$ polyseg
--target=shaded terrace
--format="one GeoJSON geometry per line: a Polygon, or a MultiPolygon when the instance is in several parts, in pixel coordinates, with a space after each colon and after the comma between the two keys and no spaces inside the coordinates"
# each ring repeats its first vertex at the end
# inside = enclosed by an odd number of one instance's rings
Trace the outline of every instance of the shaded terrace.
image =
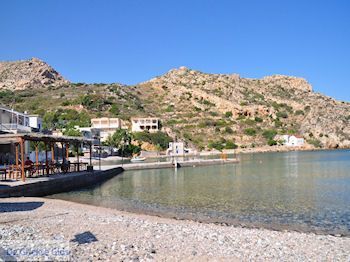
{"type": "Polygon", "coordinates": [[[91,167],[92,145],[92,141],[84,138],[63,136],[58,137],[56,136],[33,133],[27,133],[23,134],[6,134],[0,135],[0,147],[4,145],[11,145],[14,149],[15,159],[13,164],[1,168],[1,171],[16,179],[21,178],[22,181],[25,181],[28,170],[30,175],[32,171],[38,176],[41,175],[48,175],[62,171],[64,173],[71,171],[71,166],[74,166],[74,171],[81,171],[81,169],[89,164],[91,167]],[[89,146],[90,156],[89,163],[83,163],[79,162],[79,154],[77,151],[76,163],[71,163],[68,161],[69,153],[69,148],[73,146],[80,149],[81,145],[89,146]],[[35,149],[35,163],[31,166],[25,165],[26,159],[25,149],[26,145],[26,141],[31,141],[35,149]],[[44,143],[45,155],[45,159],[44,163],[39,162],[39,144],[44,143]],[[61,147],[61,156],[55,156],[55,149],[59,144],[61,147]],[[50,160],[47,153],[51,150],[51,158],[50,160]],[[62,162],[59,162],[58,158],[62,158],[62,162]],[[33,167],[33,170],[28,169],[33,167]]]}

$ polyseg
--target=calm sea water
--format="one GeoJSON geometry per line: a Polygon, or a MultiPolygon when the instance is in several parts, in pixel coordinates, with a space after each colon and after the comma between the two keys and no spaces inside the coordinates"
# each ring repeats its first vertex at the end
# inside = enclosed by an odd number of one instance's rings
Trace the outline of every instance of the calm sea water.
{"type": "Polygon", "coordinates": [[[134,171],[128,171],[96,187],[78,191],[55,195],[53,197],[79,202],[137,212],[153,214],[182,219],[193,219],[203,221],[233,224],[276,229],[286,229],[324,233],[339,234],[350,236],[350,150],[345,150],[332,151],[273,153],[240,155],[242,161],[238,164],[183,168],[177,170],[169,169],[134,171]]]}

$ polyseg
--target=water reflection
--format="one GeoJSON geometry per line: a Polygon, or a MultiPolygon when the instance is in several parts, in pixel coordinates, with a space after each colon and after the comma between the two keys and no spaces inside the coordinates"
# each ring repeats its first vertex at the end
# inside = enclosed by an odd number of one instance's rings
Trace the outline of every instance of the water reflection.
{"type": "Polygon", "coordinates": [[[350,153],[346,151],[321,151],[319,152],[304,152],[274,153],[241,155],[241,164],[190,168],[129,171],[106,182],[96,188],[56,195],[55,197],[81,202],[128,210],[152,213],[183,218],[188,218],[229,223],[241,223],[278,228],[284,227],[301,230],[309,230],[350,235],[350,153]]]}

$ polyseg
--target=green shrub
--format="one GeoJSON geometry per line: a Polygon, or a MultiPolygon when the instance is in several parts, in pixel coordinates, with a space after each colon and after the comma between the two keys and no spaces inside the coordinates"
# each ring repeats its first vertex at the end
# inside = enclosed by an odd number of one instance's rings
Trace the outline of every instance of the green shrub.
{"type": "Polygon", "coordinates": [[[247,119],[243,122],[247,125],[252,126],[256,125],[256,124],[255,120],[249,119],[247,119]]]}
{"type": "Polygon", "coordinates": [[[200,102],[205,105],[209,107],[211,107],[215,106],[215,104],[207,100],[202,98],[201,100],[200,98],[200,102]]]}
{"type": "Polygon", "coordinates": [[[222,151],[224,148],[224,146],[221,141],[210,141],[208,145],[209,150],[210,149],[214,149],[213,148],[217,150],[222,151]]]}
{"type": "Polygon", "coordinates": [[[308,142],[306,143],[308,143],[316,147],[317,148],[321,148],[322,146],[322,144],[320,140],[316,139],[310,139],[306,141],[308,142]]]}
{"type": "Polygon", "coordinates": [[[287,132],[287,134],[292,135],[297,133],[298,132],[294,129],[289,129],[287,132]]]}
{"type": "Polygon", "coordinates": [[[228,118],[232,117],[233,115],[234,114],[230,111],[226,111],[228,112],[225,112],[225,117],[228,118]]]}
{"type": "Polygon", "coordinates": [[[63,133],[64,135],[69,136],[78,137],[82,136],[81,132],[79,130],[72,128],[68,128],[70,129],[66,129],[63,133]]]}
{"type": "Polygon", "coordinates": [[[7,104],[12,102],[16,97],[12,91],[8,90],[1,90],[0,93],[0,99],[1,103],[7,104]]]}
{"type": "Polygon", "coordinates": [[[255,117],[255,122],[262,123],[263,121],[263,119],[259,117],[255,117]]]}
{"type": "Polygon", "coordinates": [[[66,100],[62,102],[61,105],[63,106],[67,106],[71,105],[71,102],[68,100],[66,100]]]}
{"type": "Polygon", "coordinates": [[[227,123],[224,119],[220,119],[216,121],[215,124],[216,126],[223,127],[227,126],[229,123],[227,123]]]}
{"type": "Polygon", "coordinates": [[[59,110],[52,112],[46,112],[43,117],[43,127],[48,129],[55,128],[65,128],[67,129],[74,128],[74,126],[86,127],[90,126],[90,116],[85,112],[79,112],[75,110],[71,109],[59,109],[59,110]]]}
{"type": "Polygon", "coordinates": [[[262,135],[264,135],[262,136],[268,140],[273,140],[273,138],[277,135],[277,131],[272,129],[268,130],[265,130],[262,135]]]}
{"type": "Polygon", "coordinates": [[[295,111],[295,113],[296,116],[300,115],[304,115],[305,114],[303,110],[299,110],[295,111]]]}
{"type": "Polygon", "coordinates": [[[274,139],[269,139],[268,141],[268,145],[271,146],[277,145],[277,141],[273,140],[274,139]]]}
{"type": "Polygon", "coordinates": [[[253,128],[248,128],[244,130],[244,133],[247,135],[251,136],[255,136],[256,134],[256,130],[253,128]]]}
{"type": "Polygon", "coordinates": [[[119,150],[119,154],[125,157],[132,156],[136,154],[140,154],[138,153],[141,151],[141,147],[140,147],[136,145],[131,144],[127,144],[124,148],[119,150]]]}
{"type": "Polygon", "coordinates": [[[227,141],[224,147],[226,149],[234,149],[238,148],[238,144],[237,146],[233,141],[227,141]]]}
{"type": "Polygon", "coordinates": [[[278,118],[274,120],[275,126],[277,128],[282,127],[283,123],[281,122],[279,118],[278,118]]]}
{"type": "Polygon", "coordinates": [[[172,141],[172,138],[167,135],[167,134],[160,131],[156,132],[157,133],[152,133],[144,131],[145,132],[137,132],[133,134],[135,140],[146,142],[150,143],[154,145],[158,145],[163,150],[168,148],[168,144],[172,141]]]}
{"type": "Polygon", "coordinates": [[[225,133],[229,134],[233,134],[234,132],[231,127],[225,127],[225,133]]]}
{"type": "Polygon", "coordinates": [[[242,120],[246,118],[246,116],[244,115],[239,115],[237,118],[237,120],[242,120]]]}
{"type": "Polygon", "coordinates": [[[174,106],[173,105],[169,105],[165,110],[167,112],[173,112],[174,110],[174,106]]]}
{"type": "Polygon", "coordinates": [[[120,113],[120,111],[117,105],[118,104],[113,104],[109,110],[109,112],[116,116],[120,113]]]}
{"type": "Polygon", "coordinates": [[[279,103],[278,105],[278,103],[274,101],[271,105],[272,105],[272,106],[275,110],[279,110],[280,106],[281,107],[279,103]]]}
{"type": "Polygon", "coordinates": [[[288,116],[287,112],[277,112],[276,116],[279,118],[288,118],[288,116]]]}

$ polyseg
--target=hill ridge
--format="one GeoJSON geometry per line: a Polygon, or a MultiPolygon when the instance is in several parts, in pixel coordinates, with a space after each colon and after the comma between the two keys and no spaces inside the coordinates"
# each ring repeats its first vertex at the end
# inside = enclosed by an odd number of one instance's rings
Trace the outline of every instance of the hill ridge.
{"type": "MultiPolygon", "coordinates": [[[[43,115],[50,114],[55,114],[53,127],[61,127],[72,123],[79,124],[79,120],[69,120],[65,114],[71,115],[72,119],[81,113],[89,117],[98,117],[102,116],[119,117],[128,122],[131,117],[138,116],[156,116],[162,119],[164,128],[189,144],[199,148],[223,147],[233,143],[241,147],[260,147],[265,145],[278,143],[278,135],[289,134],[302,135],[310,145],[327,148],[350,148],[350,103],[338,101],[330,97],[314,92],[311,85],[303,78],[280,75],[274,75],[256,79],[244,78],[236,74],[210,74],[190,69],[186,67],[174,68],[162,75],[132,86],[117,84],[95,84],[71,83],[59,77],[54,81],[55,84],[31,80],[24,88],[14,90],[7,96],[16,97],[15,107],[20,110],[24,110],[43,115]],[[34,92],[31,88],[36,88],[34,92]]],[[[2,94],[0,89],[0,100],[4,105],[8,102],[2,94]]],[[[10,70],[8,74],[10,79],[15,79],[11,74],[18,75],[10,70]]]]}

